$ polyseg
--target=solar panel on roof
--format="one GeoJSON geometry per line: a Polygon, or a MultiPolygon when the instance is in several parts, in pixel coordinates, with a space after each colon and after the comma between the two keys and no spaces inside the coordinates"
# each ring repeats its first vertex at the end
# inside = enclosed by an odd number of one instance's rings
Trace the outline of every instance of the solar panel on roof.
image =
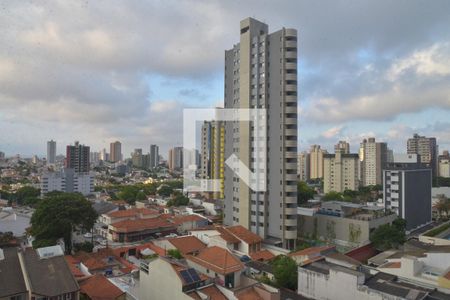
{"type": "Polygon", "coordinates": [[[191,268],[187,270],[189,273],[194,282],[201,281],[200,277],[199,276],[195,270],[191,268]]]}
{"type": "Polygon", "coordinates": [[[188,270],[183,270],[179,272],[181,273],[179,274],[183,277],[183,281],[184,280],[186,284],[189,284],[193,282],[193,280],[190,275],[187,271],[188,270]]]}

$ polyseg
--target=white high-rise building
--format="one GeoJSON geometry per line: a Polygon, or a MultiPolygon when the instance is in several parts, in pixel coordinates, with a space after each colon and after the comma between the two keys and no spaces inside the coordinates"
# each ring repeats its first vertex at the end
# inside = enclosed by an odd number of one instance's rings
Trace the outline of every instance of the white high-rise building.
{"type": "Polygon", "coordinates": [[[47,164],[55,164],[56,160],[56,141],[55,141],[52,140],[47,142],[47,164]]]}
{"type": "Polygon", "coordinates": [[[225,169],[225,188],[224,221],[227,225],[239,224],[275,244],[288,248],[295,248],[297,236],[297,30],[284,28],[269,34],[268,25],[251,18],[247,18],[240,22],[240,42],[225,52],[225,109],[266,109],[267,115],[264,121],[267,129],[267,141],[261,150],[260,137],[254,127],[256,122],[225,122],[225,160],[234,154],[252,171],[267,174],[266,183],[267,188],[265,192],[251,190],[234,171],[227,167],[225,169]],[[260,170],[262,154],[266,151],[266,170],[260,170]]]}
{"type": "Polygon", "coordinates": [[[327,193],[331,191],[338,192],[343,192],[346,190],[357,190],[359,186],[358,173],[358,154],[354,154],[342,153],[341,154],[342,150],[338,150],[335,154],[324,154],[324,192],[327,193]]]}
{"type": "Polygon", "coordinates": [[[310,156],[310,179],[314,179],[323,178],[324,167],[323,163],[324,159],[324,154],[328,153],[327,152],[326,150],[321,149],[320,145],[312,145],[309,152],[310,156]]]}
{"type": "Polygon", "coordinates": [[[48,193],[53,191],[68,192],[77,192],[82,194],[86,196],[94,192],[94,178],[93,174],[89,173],[78,173],[71,169],[64,168],[59,171],[51,172],[46,172],[42,175],[41,180],[41,194],[44,195],[48,193]]]}
{"type": "Polygon", "coordinates": [[[382,175],[382,171],[385,167],[388,160],[388,151],[387,144],[382,142],[376,142],[374,138],[364,139],[360,146],[360,150],[359,155],[361,167],[361,182],[363,186],[378,185],[383,185],[382,175]]]}

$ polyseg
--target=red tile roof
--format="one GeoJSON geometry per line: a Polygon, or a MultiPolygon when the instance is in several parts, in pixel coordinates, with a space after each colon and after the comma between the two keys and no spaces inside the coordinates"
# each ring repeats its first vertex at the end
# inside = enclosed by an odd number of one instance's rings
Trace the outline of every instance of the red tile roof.
{"type": "Polygon", "coordinates": [[[225,231],[226,230],[239,239],[249,244],[259,243],[263,240],[260,236],[252,232],[244,227],[240,225],[235,225],[237,226],[225,227],[225,231]]]}
{"type": "Polygon", "coordinates": [[[244,291],[236,293],[236,296],[238,300],[264,300],[255,290],[252,286],[251,288],[245,289],[244,291]]]}
{"type": "Polygon", "coordinates": [[[80,282],[79,284],[81,293],[85,294],[92,300],[113,300],[125,294],[125,293],[118,288],[105,277],[102,275],[98,274],[80,282]]]}
{"type": "Polygon", "coordinates": [[[197,215],[185,215],[181,216],[175,216],[171,218],[171,221],[175,224],[179,225],[186,222],[196,222],[205,220],[206,219],[202,217],[197,215]]]}
{"type": "Polygon", "coordinates": [[[211,286],[206,287],[199,290],[198,291],[206,295],[207,295],[208,299],[215,300],[227,300],[227,299],[224,295],[215,285],[211,285],[211,286]]]}
{"type": "Polygon", "coordinates": [[[112,218],[116,218],[133,217],[140,215],[157,215],[160,213],[156,210],[155,210],[144,208],[135,208],[131,209],[114,211],[106,215],[112,218]]]}
{"type": "Polygon", "coordinates": [[[185,258],[189,260],[215,272],[223,275],[235,272],[243,269],[244,265],[234,256],[228,251],[222,248],[215,246],[203,249],[197,256],[187,255],[185,258]]]}
{"type": "Polygon", "coordinates": [[[68,265],[72,273],[76,278],[83,277],[86,275],[80,270],[79,265],[80,261],[76,259],[72,256],[70,255],[66,255],[65,258],[68,265]]]}
{"type": "Polygon", "coordinates": [[[256,261],[267,261],[272,259],[276,256],[273,253],[268,250],[265,249],[265,250],[258,251],[251,254],[250,255],[251,258],[256,261]]]}
{"type": "Polygon", "coordinates": [[[215,230],[217,230],[220,234],[221,238],[225,240],[226,242],[231,243],[239,243],[240,241],[237,237],[233,235],[229,232],[223,227],[216,227],[215,230]]]}
{"type": "Polygon", "coordinates": [[[331,250],[335,248],[334,246],[321,246],[317,247],[312,247],[301,250],[291,253],[288,254],[289,257],[300,256],[308,256],[319,255],[323,252],[329,250],[331,250]]]}
{"type": "Polygon", "coordinates": [[[172,228],[175,229],[173,224],[164,219],[154,218],[148,219],[125,220],[110,224],[115,230],[117,232],[134,232],[155,229],[162,228],[167,230],[172,228]]]}
{"type": "Polygon", "coordinates": [[[195,252],[197,252],[207,247],[204,243],[200,241],[197,237],[193,236],[182,236],[184,237],[180,237],[169,239],[169,242],[176,248],[184,255],[187,254],[191,254],[195,252]]]}

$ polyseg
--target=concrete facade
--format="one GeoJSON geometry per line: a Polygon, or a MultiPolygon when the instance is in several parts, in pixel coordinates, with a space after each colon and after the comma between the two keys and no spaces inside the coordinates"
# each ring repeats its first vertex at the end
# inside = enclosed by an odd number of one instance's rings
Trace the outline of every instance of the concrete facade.
{"type": "Polygon", "coordinates": [[[240,42],[225,52],[225,108],[265,108],[267,112],[266,124],[267,132],[267,149],[259,149],[259,139],[253,126],[258,126],[249,122],[227,122],[225,137],[225,158],[235,153],[250,170],[260,168],[261,151],[267,151],[266,164],[267,170],[262,170],[267,176],[267,192],[254,192],[229,168],[225,168],[225,190],[224,223],[228,225],[240,224],[264,238],[271,238],[286,248],[294,248],[297,235],[296,218],[297,194],[297,31],[293,29],[284,29],[268,34],[268,25],[248,17],[240,23],[240,42]]]}
{"type": "Polygon", "coordinates": [[[358,173],[358,168],[359,164],[358,159],[358,154],[344,154],[338,151],[337,153],[333,154],[324,154],[324,193],[327,193],[331,191],[339,192],[343,192],[346,190],[357,190],[359,186],[358,173]]]}
{"type": "Polygon", "coordinates": [[[310,179],[314,179],[323,178],[324,167],[323,163],[324,159],[324,154],[326,154],[326,151],[320,148],[320,145],[314,145],[312,146],[311,146],[309,154],[310,154],[310,179]]]}
{"type": "Polygon", "coordinates": [[[306,181],[310,179],[310,155],[307,151],[298,154],[298,170],[299,180],[306,181]]]}
{"type": "Polygon", "coordinates": [[[375,142],[375,138],[370,138],[368,139],[364,139],[360,146],[361,177],[361,182],[363,186],[378,185],[382,185],[382,171],[386,165],[388,158],[388,149],[386,143],[375,142]]]}

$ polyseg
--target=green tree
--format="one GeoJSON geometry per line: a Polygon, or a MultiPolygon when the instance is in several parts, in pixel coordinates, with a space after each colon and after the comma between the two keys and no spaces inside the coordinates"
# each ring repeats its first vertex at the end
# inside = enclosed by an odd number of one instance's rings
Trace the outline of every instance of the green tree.
{"type": "Polygon", "coordinates": [[[333,191],[330,191],[322,197],[322,201],[334,201],[332,200],[342,201],[343,199],[343,195],[341,193],[333,191]]]}
{"type": "Polygon", "coordinates": [[[178,249],[169,249],[167,252],[168,255],[174,258],[179,259],[183,258],[182,254],[181,253],[178,249]]]}
{"type": "Polygon", "coordinates": [[[25,186],[18,189],[14,195],[12,200],[16,202],[17,204],[22,205],[28,205],[32,206],[36,204],[39,200],[40,194],[40,189],[34,188],[29,186],[25,186]]]}
{"type": "Polygon", "coordinates": [[[385,251],[392,248],[397,248],[405,242],[406,242],[406,237],[405,232],[406,226],[406,222],[404,219],[398,218],[391,224],[385,224],[380,226],[371,233],[370,237],[370,241],[374,244],[375,248],[381,251],[385,251]]]}
{"type": "Polygon", "coordinates": [[[178,192],[176,192],[173,194],[173,198],[167,202],[167,205],[168,207],[175,206],[175,207],[188,205],[189,203],[189,198],[178,192]]]}
{"type": "Polygon", "coordinates": [[[169,197],[173,192],[173,188],[170,186],[166,184],[164,184],[160,186],[157,191],[158,195],[165,197],[169,197]]]}
{"type": "Polygon", "coordinates": [[[305,181],[300,181],[297,186],[298,190],[297,196],[298,198],[298,204],[306,203],[309,200],[313,198],[314,194],[315,193],[313,189],[308,186],[305,181]]]}
{"type": "Polygon", "coordinates": [[[97,214],[89,201],[84,198],[81,194],[72,193],[51,192],[44,199],[40,201],[31,219],[31,228],[30,232],[34,237],[33,247],[38,247],[54,245],[59,238],[63,238],[66,246],[66,252],[70,254],[72,249],[72,231],[77,230],[91,231],[97,218],[97,214]]]}
{"type": "Polygon", "coordinates": [[[298,274],[297,265],[295,261],[291,258],[287,256],[283,255],[278,255],[271,263],[275,280],[275,284],[279,287],[282,287],[293,290],[297,290],[297,280],[298,274]]]}

